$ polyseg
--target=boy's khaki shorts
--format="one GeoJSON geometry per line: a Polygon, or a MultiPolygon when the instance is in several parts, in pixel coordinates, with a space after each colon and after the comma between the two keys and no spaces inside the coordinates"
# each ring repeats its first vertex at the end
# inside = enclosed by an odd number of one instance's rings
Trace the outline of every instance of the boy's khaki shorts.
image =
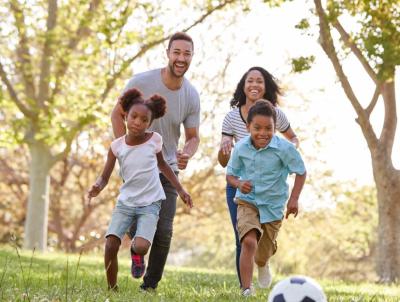
{"type": "Polygon", "coordinates": [[[267,263],[271,256],[275,254],[277,250],[277,241],[276,241],[282,222],[281,220],[274,221],[267,223],[261,224],[258,209],[254,206],[242,200],[237,199],[238,206],[237,213],[237,228],[239,236],[240,241],[242,241],[243,237],[250,231],[254,229],[257,230],[259,235],[258,240],[258,246],[255,258],[255,261],[258,266],[263,266],[267,263]]]}

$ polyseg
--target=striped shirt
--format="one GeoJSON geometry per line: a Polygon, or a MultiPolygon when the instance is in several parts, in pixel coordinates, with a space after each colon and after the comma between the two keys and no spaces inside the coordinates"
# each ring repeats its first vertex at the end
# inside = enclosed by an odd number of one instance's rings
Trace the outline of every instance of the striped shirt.
{"type": "MultiPolygon", "coordinates": [[[[225,117],[222,126],[222,134],[233,137],[235,142],[237,142],[249,134],[246,127],[246,123],[240,111],[240,108],[236,107],[231,110],[225,117]]],[[[276,111],[276,129],[282,133],[287,131],[290,127],[290,124],[286,116],[282,110],[277,107],[274,107],[276,111]]]]}

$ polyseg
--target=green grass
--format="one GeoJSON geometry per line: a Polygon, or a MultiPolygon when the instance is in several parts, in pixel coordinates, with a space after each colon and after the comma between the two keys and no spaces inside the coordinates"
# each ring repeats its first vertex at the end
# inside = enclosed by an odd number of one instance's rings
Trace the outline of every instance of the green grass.
{"type": "MultiPolygon", "coordinates": [[[[214,270],[167,267],[162,281],[159,285],[156,293],[142,293],[138,291],[140,281],[131,279],[129,272],[129,258],[127,253],[120,255],[119,292],[115,293],[106,290],[106,285],[102,257],[93,255],[70,255],[59,253],[42,254],[18,251],[9,247],[0,246],[0,301],[160,301],[236,301],[245,300],[240,297],[235,274],[231,271],[218,271],[214,270]]],[[[394,301],[400,301],[400,289],[396,286],[387,286],[370,283],[358,284],[326,280],[320,282],[326,292],[329,301],[394,301]]],[[[245,301],[267,301],[268,291],[259,289],[255,296],[245,301]]],[[[281,278],[277,277],[275,281],[281,278]]]]}

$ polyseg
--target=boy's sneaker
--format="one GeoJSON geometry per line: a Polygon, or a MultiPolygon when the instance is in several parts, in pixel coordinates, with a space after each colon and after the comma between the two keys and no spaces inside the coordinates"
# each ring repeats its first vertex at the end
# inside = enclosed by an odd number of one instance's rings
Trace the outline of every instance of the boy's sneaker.
{"type": "Polygon", "coordinates": [[[268,263],[263,266],[262,267],[258,266],[258,284],[260,288],[267,288],[271,285],[272,281],[272,275],[269,266],[269,264],[268,263]]]}
{"type": "Polygon", "coordinates": [[[244,297],[250,297],[255,295],[255,290],[251,287],[249,288],[243,289],[241,295],[244,297]]]}
{"type": "Polygon", "coordinates": [[[131,274],[133,278],[138,278],[142,277],[145,271],[146,266],[145,265],[144,256],[135,253],[131,247],[131,261],[132,259],[131,266],[131,274]]]}

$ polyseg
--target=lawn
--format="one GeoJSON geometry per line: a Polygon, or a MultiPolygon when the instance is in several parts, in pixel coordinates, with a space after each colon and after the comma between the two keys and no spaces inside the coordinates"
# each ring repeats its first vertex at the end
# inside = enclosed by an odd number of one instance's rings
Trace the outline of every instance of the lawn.
{"type": "MultiPolygon", "coordinates": [[[[0,246],[0,301],[134,301],[241,301],[235,275],[233,271],[226,271],[202,269],[167,267],[163,279],[155,293],[142,293],[137,289],[141,281],[131,279],[129,271],[129,257],[125,252],[120,255],[119,292],[111,292],[106,289],[102,258],[101,256],[84,254],[82,255],[55,253],[42,254],[29,252],[24,252],[4,246],[0,246]]],[[[325,280],[319,282],[323,287],[330,301],[400,301],[400,288],[394,285],[387,286],[370,283],[357,284],[325,280]]],[[[267,301],[268,291],[259,289],[255,297],[250,298],[245,301],[267,301]]],[[[280,276],[274,278],[274,282],[284,277],[280,276]]]]}

